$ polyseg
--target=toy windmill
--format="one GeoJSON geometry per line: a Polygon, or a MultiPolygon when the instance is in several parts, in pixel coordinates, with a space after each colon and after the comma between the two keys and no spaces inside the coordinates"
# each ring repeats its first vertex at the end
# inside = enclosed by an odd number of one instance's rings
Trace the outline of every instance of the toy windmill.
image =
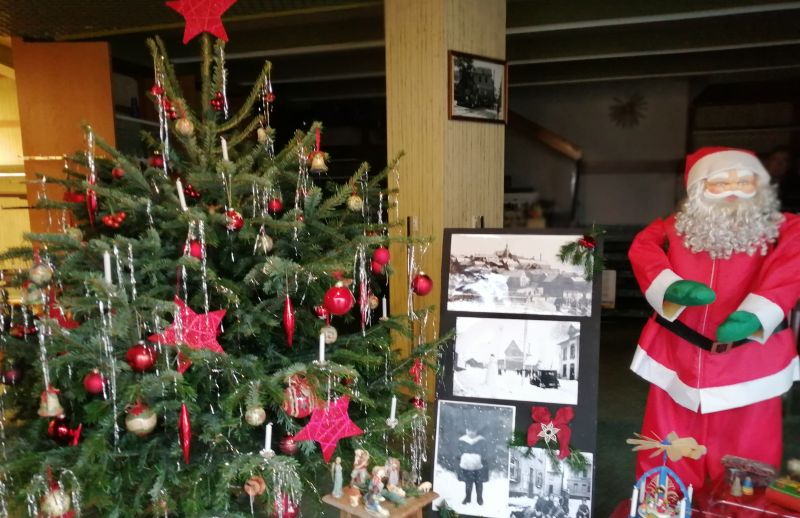
{"type": "Polygon", "coordinates": [[[633,488],[630,507],[629,518],[690,518],[693,489],[689,484],[688,489],[675,472],[667,466],[667,460],[675,462],[685,457],[696,460],[706,453],[706,446],[699,445],[693,437],[681,438],[672,431],[665,439],[653,438],[637,434],[635,438],[629,439],[626,442],[635,446],[632,451],[653,450],[651,457],[662,455],[663,461],[661,466],[648,470],[640,476],[633,488]]]}

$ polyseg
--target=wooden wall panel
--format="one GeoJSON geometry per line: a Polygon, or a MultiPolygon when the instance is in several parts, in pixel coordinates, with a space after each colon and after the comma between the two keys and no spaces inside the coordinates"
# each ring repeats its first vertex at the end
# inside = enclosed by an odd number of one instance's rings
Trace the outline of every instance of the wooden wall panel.
{"type": "MultiPolygon", "coordinates": [[[[423,270],[435,279],[435,290],[417,302],[417,308],[439,304],[441,284],[440,272],[443,227],[473,227],[475,217],[483,215],[486,226],[502,226],[504,125],[447,120],[447,52],[451,49],[497,58],[505,58],[505,2],[501,0],[385,0],[385,10],[388,154],[390,158],[400,151],[405,151],[405,156],[400,165],[400,216],[403,221],[408,215],[415,219],[414,235],[431,236],[435,239],[420,263],[423,270]]],[[[391,280],[392,314],[406,311],[405,249],[396,246],[392,251],[394,267],[398,273],[391,280]]],[[[438,312],[431,320],[429,331],[432,336],[438,326],[438,312]]]]}
{"type": "MultiPolygon", "coordinates": [[[[16,38],[12,42],[13,61],[16,73],[23,152],[26,157],[68,155],[85,148],[82,123],[90,123],[97,134],[114,146],[115,141],[109,49],[107,43],[28,43],[16,38]]],[[[35,179],[36,172],[59,176],[63,166],[63,160],[25,160],[25,171],[28,179],[35,179]]],[[[47,216],[39,211],[31,211],[31,228],[35,233],[47,230],[47,216]]],[[[40,186],[28,185],[28,203],[35,203],[40,186]]],[[[62,196],[61,189],[48,186],[48,196],[58,199],[62,196]]]]}

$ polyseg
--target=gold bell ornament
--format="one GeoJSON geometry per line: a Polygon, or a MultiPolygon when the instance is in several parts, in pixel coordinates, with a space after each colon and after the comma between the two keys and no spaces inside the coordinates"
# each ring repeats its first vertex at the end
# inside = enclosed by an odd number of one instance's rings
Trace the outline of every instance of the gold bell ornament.
{"type": "Polygon", "coordinates": [[[325,162],[325,154],[320,149],[320,129],[316,128],[316,142],[314,151],[309,155],[310,171],[314,173],[324,173],[328,171],[328,168],[325,162]]]}
{"type": "Polygon", "coordinates": [[[40,399],[40,406],[37,414],[42,417],[58,417],[64,415],[64,410],[60,403],[58,396],[59,390],[49,385],[48,388],[42,392],[40,399]]]}

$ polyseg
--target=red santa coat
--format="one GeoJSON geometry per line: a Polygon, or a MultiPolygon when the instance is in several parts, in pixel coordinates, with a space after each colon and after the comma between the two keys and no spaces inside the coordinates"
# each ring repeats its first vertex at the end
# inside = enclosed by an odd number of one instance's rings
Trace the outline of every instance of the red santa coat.
{"type": "Polygon", "coordinates": [[[789,389],[794,381],[800,380],[800,367],[794,334],[789,328],[773,333],[800,296],[800,217],[786,213],[778,240],[766,256],[737,253],[727,259],[712,259],[707,252],[695,253],[686,248],[681,237],[676,234],[674,216],[653,222],[636,236],[629,251],[633,272],[647,300],[658,314],[670,321],[678,319],[696,331],[713,340],[718,326],[734,311],[741,310],[755,314],[762,324],[763,333],[749,337],[754,341],[720,354],[706,351],[680,338],[651,318],[644,327],[631,367],[638,375],[667,392],[675,402],[695,412],[710,413],[744,406],[781,395],[789,389]],[[680,279],[697,281],[710,286],[717,294],[715,302],[707,306],[681,307],[673,314],[664,314],[663,297],[668,286],[680,279]]]}

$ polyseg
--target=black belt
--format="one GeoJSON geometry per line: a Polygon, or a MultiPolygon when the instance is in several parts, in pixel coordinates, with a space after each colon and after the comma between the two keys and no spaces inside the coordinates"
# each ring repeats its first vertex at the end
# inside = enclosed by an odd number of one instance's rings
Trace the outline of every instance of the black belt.
{"type": "MultiPolygon", "coordinates": [[[[663,327],[667,329],[677,336],[702,349],[714,353],[724,353],[739,346],[744,345],[754,341],[749,339],[744,339],[733,342],[723,343],[712,340],[691,328],[679,320],[669,321],[656,313],[654,320],[663,327]]],[[[785,318],[773,331],[773,334],[788,328],[788,323],[785,318]]]]}

